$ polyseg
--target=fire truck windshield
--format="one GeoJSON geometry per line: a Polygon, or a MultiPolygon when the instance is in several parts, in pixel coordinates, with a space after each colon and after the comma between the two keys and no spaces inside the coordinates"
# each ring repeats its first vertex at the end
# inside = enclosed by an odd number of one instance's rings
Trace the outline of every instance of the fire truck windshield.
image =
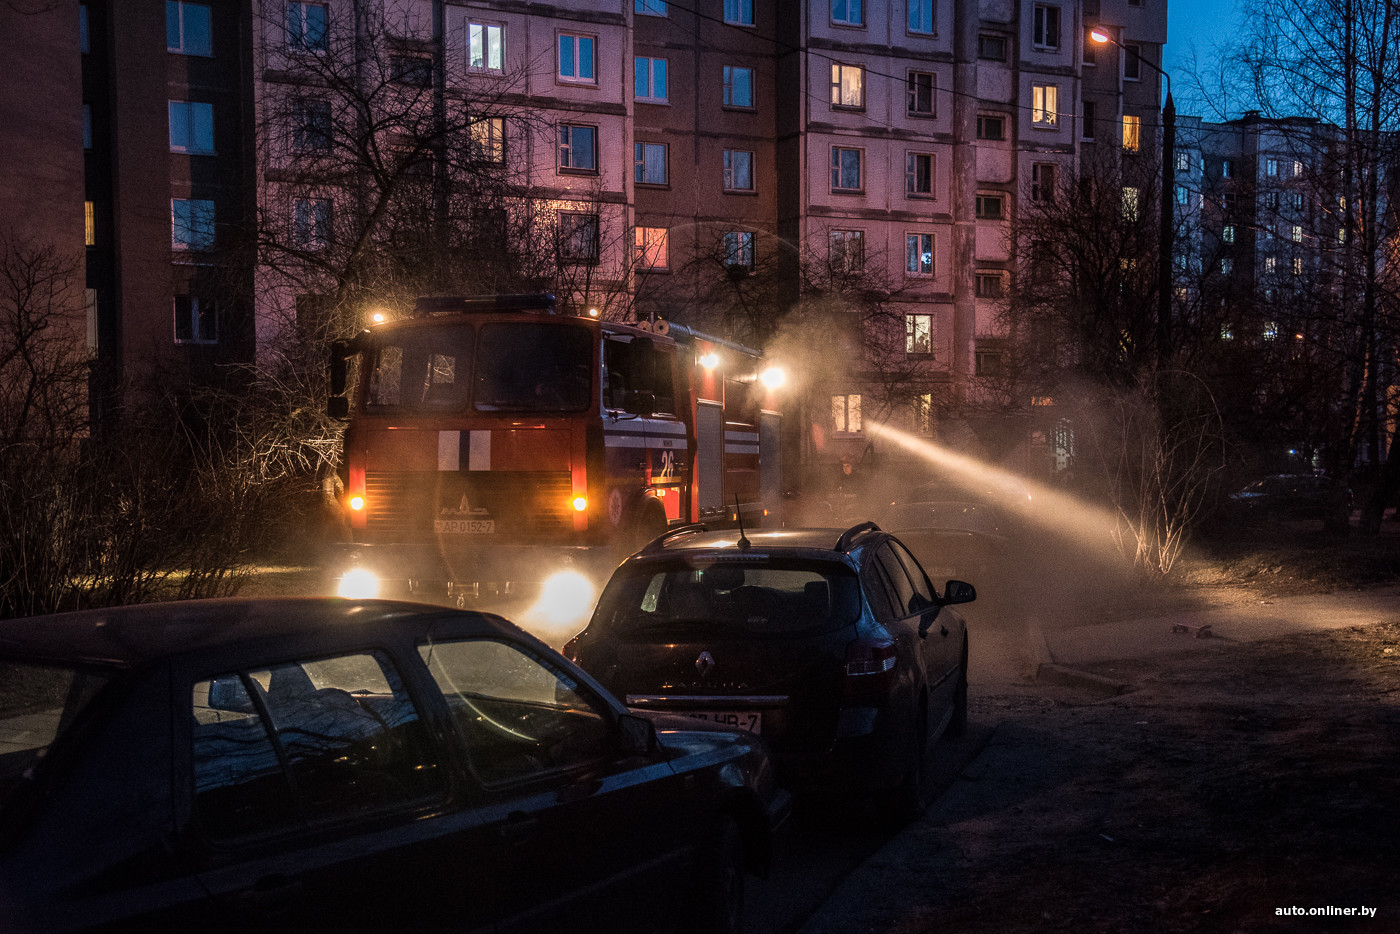
{"type": "Polygon", "coordinates": [[[383,410],[437,412],[462,410],[466,406],[471,383],[470,370],[475,329],[468,323],[455,324],[432,328],[409,328],[377,332],[368,360],[369,370],[366,404],[368,411],[383,410]]]}
{"type": "Polygon", "coordinates": [[[484,323],[479,333],[473,404],[478,411],[543,412],[573,412],[588,409],[592,396],[592,332],[587,327],[564,323],[484,323]]]}

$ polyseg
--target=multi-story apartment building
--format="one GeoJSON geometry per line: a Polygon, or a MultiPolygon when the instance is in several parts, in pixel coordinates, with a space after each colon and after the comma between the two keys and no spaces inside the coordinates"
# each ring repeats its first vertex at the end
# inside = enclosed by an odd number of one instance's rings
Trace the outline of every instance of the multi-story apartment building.
{"type": "MultiPolygon", "coordinates": [[[[799,384],[801,459],[820,466],[862,458],[876,442],[866,425],[874,419],[971,447],[986,428],[968,431],[967,406],[1003,361],[1002,298],[1015,271],[1011,246],[1021,205],[1070,191],[1087,151],[1156,151],[1166,0],[605,0],[454,2],[447,0],[138,0],[87,0],[67,7],[90,50],[80,58],[91,140],[85,171],[94,235],[87,259],[99,351],[126,377],[266,354],[328,294],[375,309],[364,250],[383,247],[405,257],[408,219],[419,207],[445,230],[487,210],[479,189],[442,187],[454,171],[498,181],[490,217],[527,214],[530,241],[546,258],[515,278],[558,288],[566,305],[619,317],[668,318],[790,353],[799,345],[814,353],[799,384]],[[375,198],[399,183],[422,194],[410,204],[375,198]],[[359,161],[334,163],[342,127],[359,161]],[[1090,25],[1106,28],[1116,44],[1085,45],[1090,25]],[[360,132],[399,106],[383,131],[360,132]],[[797,341],[780,322],[803,322],[797,341]],[[327,69],[338,55],[348,70],[327,69]]],[[[458,277],[487,291],[499,282],[472,269],[458,277]]]]}

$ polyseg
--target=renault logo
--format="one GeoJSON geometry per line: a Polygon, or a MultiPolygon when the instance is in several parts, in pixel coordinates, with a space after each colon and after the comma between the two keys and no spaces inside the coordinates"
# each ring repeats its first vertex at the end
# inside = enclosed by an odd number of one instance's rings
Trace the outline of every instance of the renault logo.
{"type": "Polygon", "coordinates": [[[709,651],[702,651],[697,658],[695,662],[695,667],[697,671],[702,678],[707,676],[712,671],[716,664],[715,660],[709,651]]]}

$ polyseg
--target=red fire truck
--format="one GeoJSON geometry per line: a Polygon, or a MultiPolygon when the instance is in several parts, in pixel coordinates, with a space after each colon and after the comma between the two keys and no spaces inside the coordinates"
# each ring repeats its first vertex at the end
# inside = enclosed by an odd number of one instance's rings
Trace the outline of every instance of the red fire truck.
{"type": "Polygon", "coordinates": [[[694,522],[752,527],[779,524],[779,414],[760,352],[662,321],[630,325],[557,313],[550,294],[420,299],[413,317],[376,325],[333,348],[331,414],[348,419],[343,448],[344,507],[352,541],[339,546],[334,569],[344,582],[399,582],[413,592],[465,599],[523,590],[570,566],[597,579],[625,555],[668,528],[694,522]]]}

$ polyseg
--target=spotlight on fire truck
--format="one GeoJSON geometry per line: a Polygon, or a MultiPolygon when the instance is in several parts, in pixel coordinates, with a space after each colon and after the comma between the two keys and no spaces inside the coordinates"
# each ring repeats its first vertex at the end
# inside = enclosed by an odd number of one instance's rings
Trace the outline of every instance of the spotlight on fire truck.
{"type": "Polygon", "coordinates": [[[337,588],[337,595],[343,598],[352,599],[371,599],[378,596],[380,584],[378,577],[372,572],[364,568],[354,568],[347,571],[341,579],[337,588]]]}
{"type": "Polygon", "coordinates": [[[588,502],[587,498],[584,496],[577,496],[572,499],[571,504],[573,509],[578,512],[583,512],[587,510],[588,502]]]}
{"type": "Polygon", "coordinates": [[[580,623],[592,612],[596,596],[594,585],[584,574],[573,570],[564,570],[555,573],[543,582],[538,600],[525,617],[551,627],[580,623]]]}
{"type": "Polygon", "coordinates": [[[759,377],[760,380],[764,386],[771,390],[775,390],[785,384],[786,380],[786,373],[781,367],[774,366],[764,369],[759,377]]]}
{"type": "Polygon", "coordinates": [[[698,362],[705,370],[713,370],[720,364],[720,356],[715,352],[711,351],[700,356],[698,362]]]}
{"type": "Polygon", "coordinates": [[[363,510],[365,505],[364,497],[356,495],[349,498],[348,503],[349,508],[353,511],[358,512],[363,510]]]}

